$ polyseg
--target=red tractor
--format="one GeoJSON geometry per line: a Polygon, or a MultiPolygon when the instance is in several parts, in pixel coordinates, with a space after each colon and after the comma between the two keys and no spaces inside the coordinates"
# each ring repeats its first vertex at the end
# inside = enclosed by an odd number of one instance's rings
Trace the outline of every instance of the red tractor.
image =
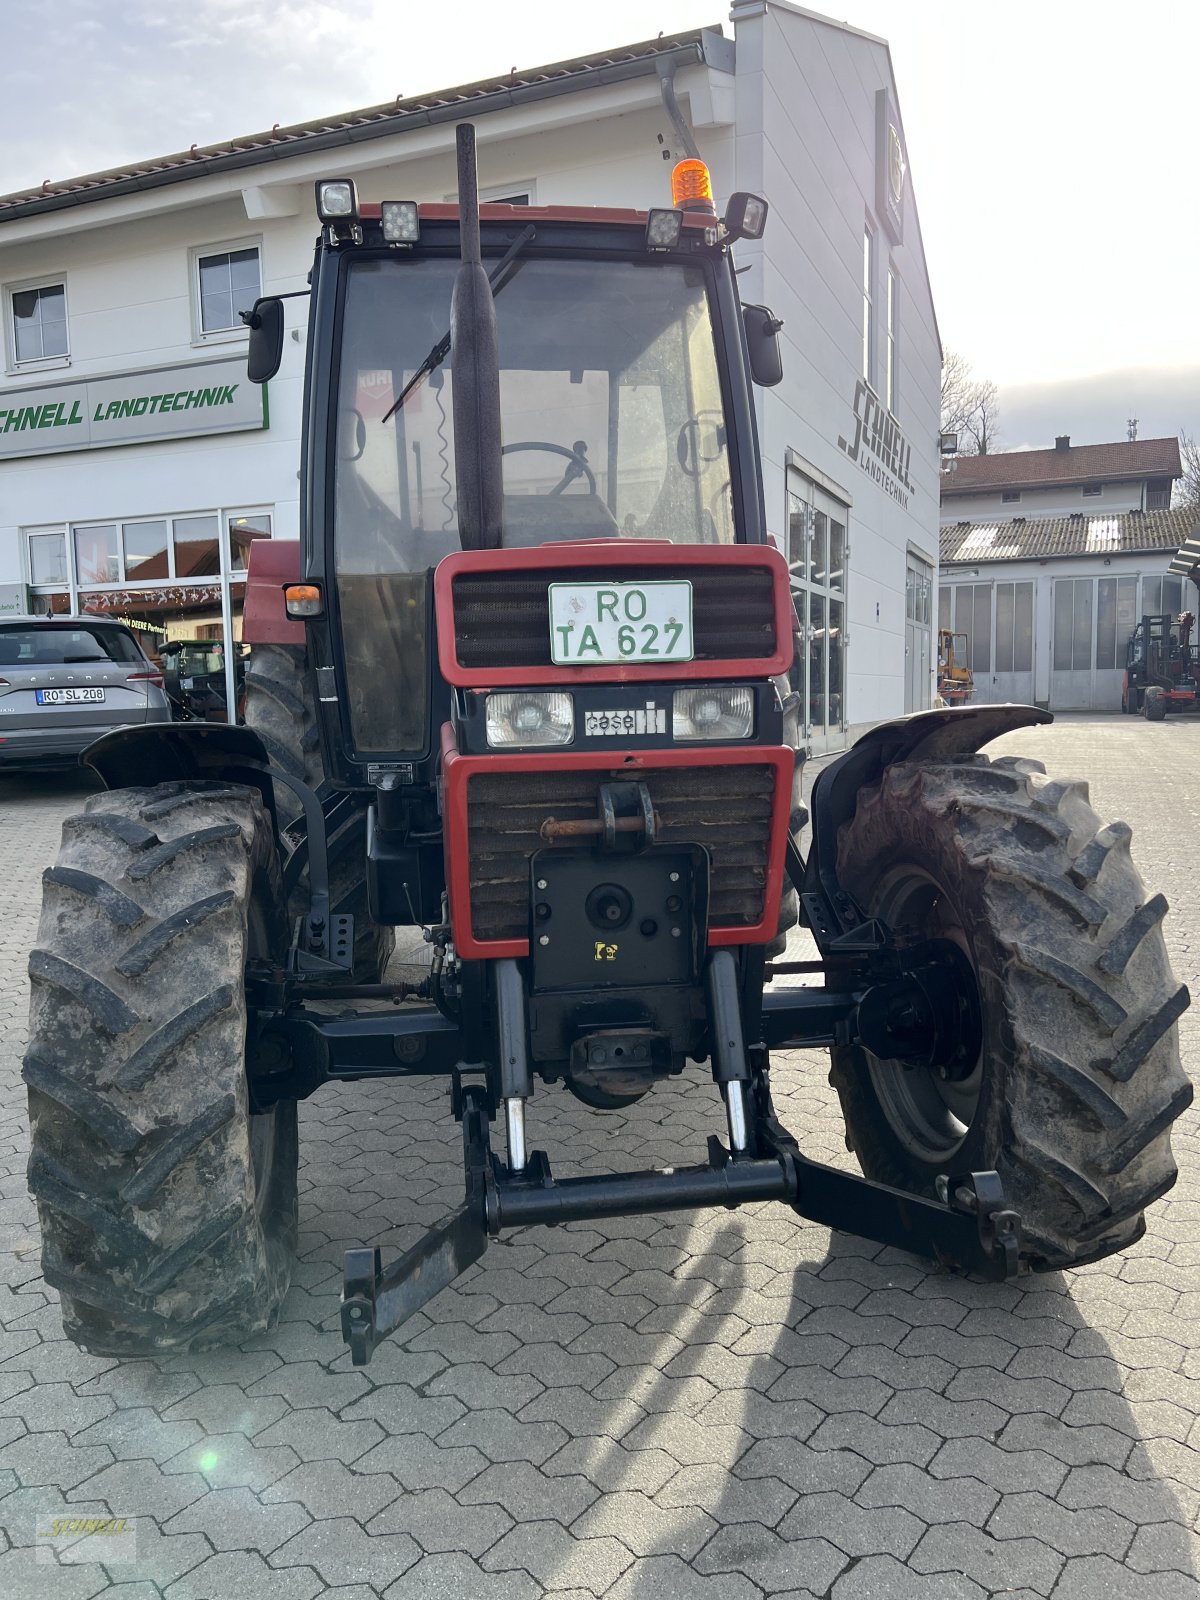
{"type": "MultiPolygon", "coordinates": [[[[478,206],[472,129],[461,128],[458,206],[359,202],[352,181],[321,181],[309,309],[300,545],[254,545],[246,610],[248,727],[188,723],[109,734],[85,755],[107,788],[64,825],[62,854],[46,875],[26,1066],[45,1279],[60,1291],[67,1334],[97,1353],[187,1349],[243,1339],[271,1322],[287,1289],[297,1226],[297,1103],[325,1082],[441,1073],[464,1136],[463,1203],[394,1263],[367,1242],[347,1253],[341,1324],[356,1362],[512,1226],[774,1200],[807,1217],[992,1277],[1095,1260],[1138,1239],[1144,1208],[1174,1182],[1169,1126],[1190,1100],[1173,1026],[1188,996],[1172,979],[1159,926],[1166,902],[1145,897],[1121,824],[1101,829],[1081,785],[1048,781],[1038,763],[977,754],[998,733],[1051,719],[1033,707],[968,705],[879,725],[816,779],[811,850],[800,854],[799,699],[788,687],[794,624],[785,563],[768,542],[752,387],[780,380],[779,320],[740,299],[732,251],[766,224],[765,201],[735,194],[719,218],[698,173],[675,205],[645,212],[478,206]],[[724,1104],[726,1135],[669,1169],[561,1179],[536,1141],[539,1099],[555,1084],[603,1115],[702,1063],[724,1104]],[[861,1177],[808,1160],[772,1108],[770,1056],[792,1046],[827,1046],[861,1177]],[[394,927],[424,929],[433,957],[425,978],[388,981],[394,927]],[[816,941],[817,963],[778,960],[797,915],[816,941]],[[817,968],[824,982],[794,988],[770,980],[817,968]]],[[[283,352],[284,305],[267,297],[251,314],[250,376],[273,377],[283,352]]]]}

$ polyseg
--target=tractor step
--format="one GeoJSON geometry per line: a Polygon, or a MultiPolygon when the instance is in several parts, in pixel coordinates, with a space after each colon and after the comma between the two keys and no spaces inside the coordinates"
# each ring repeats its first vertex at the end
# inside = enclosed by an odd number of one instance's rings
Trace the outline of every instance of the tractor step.
{"type": "Polygon", "coordinates": [[[486,1097],[479,1085],[462,1088],[466,1192],[463,1205],[385,1269],[378,1248],[347,1251],[340,1321],[355,1365],[366,1365],[376,1345],[484,1254],[489,1239],[506,1228],[719,1206],[731,1209],[750,1202],[784,1200],[800,1217],[938,1260],[943,1266],[998,1281],[1017,1273],[1020,1220],[1006,1204],[998,1176],[992,1171],[939,1179],[939,1200],[909,1194],[805,1159],[773,1116],[757,1117],[753,1127],[755,1155],[732,1157],[717,1138],[709,1138],[707,1165],[555,1180],[544,1152],[535,1152],[519,1174],[513,1174],[491,1151],[486,1097]]]}

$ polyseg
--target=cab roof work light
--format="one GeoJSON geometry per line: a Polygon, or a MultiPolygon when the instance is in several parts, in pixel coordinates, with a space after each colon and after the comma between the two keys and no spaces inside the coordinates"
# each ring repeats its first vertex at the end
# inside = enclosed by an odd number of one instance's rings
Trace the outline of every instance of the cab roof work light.
{"type": "Polygon", "coordinates": [[[383,201],[380,208],[381,224],[383,236],[386,243],[412,245],[419,239],[420,229],[418,204],[414,201],[383,201]]]}
{"type": "Polygon", "coordinates": [[[353,222],[358,220],[358,197],[355,183],[352,179],[319,180],[316,184],[316,200],[318,215],[322,223],[353,222]]]}
{"type": "Polygon", "coordinates": [[[647,248],[652,251],[665,251],[675,249],[678,245],[682,229],[683,219],[683,210],[661,208],[648,211],[646,239],[647,248]]]}
{"type": "Polygon", "coordinates": [[[758,240],[763,236],[769,208],[766,200],[749,192],[737,192],[730,196],[723,221],[726,235],[730,240],[739,239],[758,240]]]}

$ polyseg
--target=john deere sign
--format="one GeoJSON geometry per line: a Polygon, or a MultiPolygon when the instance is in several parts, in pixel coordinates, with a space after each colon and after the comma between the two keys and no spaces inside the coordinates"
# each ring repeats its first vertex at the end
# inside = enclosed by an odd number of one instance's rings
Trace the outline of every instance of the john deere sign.
{"type": "Polygon", "coordinates": [[[23,390],[0,389],[0,459],[263,428],[267,425],[266,390],[246,380],[244,356],[235,358],[54,384],[23,390]]]}

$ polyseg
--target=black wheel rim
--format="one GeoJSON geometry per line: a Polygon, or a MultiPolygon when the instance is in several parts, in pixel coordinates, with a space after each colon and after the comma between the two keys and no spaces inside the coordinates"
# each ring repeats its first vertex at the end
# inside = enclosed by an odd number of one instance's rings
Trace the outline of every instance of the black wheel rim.
{"type": "MultiPolygon", "coordinates": [[[[944,1080],[936,1069],[881,1060],[867,1052],[868,1073],[879,1105],[892,1133],[909,1157],[939,1168],[965,1144],[977,1116],[983,1087],[983,1051],[967,1076],[944,1080]]],[[[898,933],[909,931],[922,939],[945,938],[959,946],[976,971],[974,953],[963,922],[948,893],[929,873],[911,864],[901,864],[885,875],[879,886],[875,912],[898,933]]]]}

